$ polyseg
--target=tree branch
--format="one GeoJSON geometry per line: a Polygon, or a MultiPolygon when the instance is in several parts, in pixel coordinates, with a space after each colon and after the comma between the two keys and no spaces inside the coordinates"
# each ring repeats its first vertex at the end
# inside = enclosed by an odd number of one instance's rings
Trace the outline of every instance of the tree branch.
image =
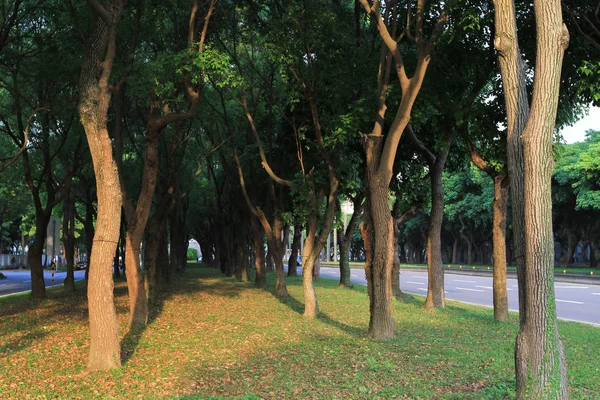
{"type": "Polygon", "coordinates": [[[410,123],[405,127],[405,132],[407,136],[411,142],[416,148],[418,152],[422,154],[425,158],[428,164],[428,165],[432,166],[436,160],[436,156],[426,147],[421,143],[414,132],[410,123]]]}
{"type": "Polygon", "coordinates": [[[240,102],[244,109],[245,114],[250,126],[252,132],[258,145],[261,162],[262,167],[264,168],[272,180],[281,185],[292,187],[292,181],[286,180],[279,177],[272,169],[269,164],[265,153],[258,133],[252,116],[248,108],[247,103],[245,91],[242,88],[241,98],[240,102]]]}

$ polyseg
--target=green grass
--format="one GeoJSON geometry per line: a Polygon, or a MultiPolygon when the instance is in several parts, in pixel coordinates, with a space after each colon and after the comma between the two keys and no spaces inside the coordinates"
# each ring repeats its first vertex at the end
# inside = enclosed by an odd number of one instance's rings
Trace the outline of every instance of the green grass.
{"type": "MultiPolygon", "coordinates": [[[[555,267],[555,274],[568,274],[591,275],[600,275],[600,269],[593,269],[588,267],[572,266],[567,268],[559,267],[555,267]]],[[[451,270],[455,269],[464,270],[487,271],[493,271],[493,265],[473,264],[444,264],[444,270],[451,270]]],[[[426,269],[428,264],[411,264],[401,263],[401,269],[412,268],[417,268],[426,269]]],[[[353,269],[364,269],[364,262],[350,262],[350,267],[353,269]]],[[[339,263],[329,262],[321,262],[321,266],[332,267],[338,267],[339,263]]],[[[516,272],[516,266],[507,266],[507,272],[516,272]]]]}
{"type": "MultiPolygon", "coordinates": [[[[417,296],[408,302],[394,302],[393,310],[397,324],[397,338],[386,342],[371,340],[367,334],[369,301],[364,287],[338,290],[336,281],[322,279],[316,285],[321,315],[316,321],[303,318],[301,278],[288,279],[289,298],[281,300],[273,296],[274,280],[270,275],[268,291],[255,289],[249,284],[221,277],[215,270],[189,267],[185,275],[175,281],[172,291],[162,293],[161,298],[152,304],[149,326],[141,332],[128,332],[126,328],[128,304],[124,282],[116,285],[116,303],[121,325],[123,366],[119,371],[85,374],[85,366],[89,345],[86,298],[82,290],[72,297],[55,290],[35,309],[25,297],[0,299],[0,398],[17,399],[31,397],[54,398],[138,398],[227,399],[231,398],[316,399],[501,399],[514,397],[513,345],[518,328],[517,319],[513,314],[509,323],[493,323],[493,310],[450,302],[444,310],[425,312],[421,307],[423,299],[417,296]]],[[[559,321],[559,326],[565,345],[569,367],[570,395],[572,399],[600,399],[600,367],[594,349],[600,348],[600,329],[576,323],[559,321]]]]}

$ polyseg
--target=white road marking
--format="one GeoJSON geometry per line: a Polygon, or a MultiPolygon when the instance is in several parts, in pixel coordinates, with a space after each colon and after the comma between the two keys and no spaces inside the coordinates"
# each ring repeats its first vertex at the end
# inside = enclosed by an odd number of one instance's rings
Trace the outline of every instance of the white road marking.
{"type": "Polygon", "coordinates": [[[418,288],[418,290],[426,291],[429,289],[425,288],[418,288]]]}
{"type": "Polygon", "coordinates": [[[579,304],[581,305],[585,303],[577,301],[563,300],[557,299],[554,301],[559,302],[570,303],[575,304],[579,304]]]}
{"type": "Polygon", "coordinates": [[[476,281],[466,280],[461,280],[455,279],[454,282],[472,283],[476,283],[476,281]]]}
{"type": "Polygon", "coordinates": [[[469,291],[480,292],[484,292],[484,290],[478,289],[472,289],[468,288],[456,287],[456,289],[469,291]]]}
{"type": "Polygon", "coordinates": [[[592,293],[590,294],[600,296],[600,293],[592,293]]]}
{"type": "Polygon", "coordinates": [[[22,283],[30,283],[33,281],[29,280],[25,280],[27,281],[22,281],[22,283]]]}
{"type": "Polygon", "coordinates": [[[587,289],[590,287],[582,286],[555,286],[556,289],[587,289]]]}
{"type": "Polygon", "coordinates": [[[429,279],[427,277],[419,276],[411,276],[411,278],[421,279],[425,279],[425,280],[429,279]]]}
{"type": "Polygon", "coordinates": [[[493,287],[485,286],[475,285],[475,287],[486,289],[493,289],[493,287]]]}
{"type": "Polygon", "coordinates": [[[406,283],[415,284],[419,284],[419,285],[423,283],[423,282],[406,281],[406,283]]]}

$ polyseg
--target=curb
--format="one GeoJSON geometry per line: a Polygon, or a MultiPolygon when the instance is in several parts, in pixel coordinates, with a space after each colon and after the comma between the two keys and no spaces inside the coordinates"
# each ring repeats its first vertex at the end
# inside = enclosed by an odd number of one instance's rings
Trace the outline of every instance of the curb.
{"type": "MultiPolygon", "coordinates": [[[[600,285],[600,276],[590,276],[570,274],[554,274],[554,282],[587,284],[596,285],[600,285]]],[[[492,277],[493,275],[493,271],[487,271],[452,269],[444,268],[444,273],[458,275],[492,277]]],[[[427,272],[426,268],[400,268],[401,273],[414,270],[421,272],[427,272]]],[[[507,277],[510,278],[517,279],[516,272],[507,272],[507,277]]]]}

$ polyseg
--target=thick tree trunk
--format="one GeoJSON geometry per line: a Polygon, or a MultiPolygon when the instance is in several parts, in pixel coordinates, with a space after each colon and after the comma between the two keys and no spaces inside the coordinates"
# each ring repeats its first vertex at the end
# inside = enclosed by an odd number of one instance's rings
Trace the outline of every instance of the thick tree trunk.
{"type": "Polygon", "coordinates": [[[98,209],[94,247],[89,266],[88,299],[90,331],[90,349],[88,367],[90,371],[117,368],[121,367],[118,322],[113,297],[113,284],[111,266],[119,235],[122,202],[117,168],[113,159],[112,144],[107,128],[107,115],[110,102],[110,89],[108,85],[115,53],[116,25],[125,4],[122,0],[109,0],[103,10],[96,19],[88,45],[87,53],[83,61],[80,82],[79,116],[85,131],[92,158],[96,182],[98,202],[98,209]]]}
{"type": "Polygon", "coordinates": [[[255,266],[256,268],[255,285],[258,288],[264,289],[266,282],[266,276],[264,259],[265,255],[263,243],[263,232],[260,226],[260,222],[258,220],[255,216],[251,216],[252,231],[253,243],[253,248],[255,256],[255,266]]]}
{"type": "Polygon", "coordinates": [[[447,150],[438,154],[429,172],[431,182],[432,204],[428,227],[427,250],[428,278],[428,287],[427,296],[424,305],[427,309],[435,307],[442,308],[445,306],[444,286],[444,272],[442,263],[441,244],[441,231],[443,219],[444,197],[444,193],[442,183],[442,174],[448,154],[447,150]]]}
{"type": "Polygon", "coordinates": [[[499,174],[494,179],[493,223],[493,291],[494,319],[497,321],[508,321],[509,317],[508,310],[508,306],[506,264],[506,242],[505,238],[506,228],[506,218],[508,198],[508,178],[506,174],[499,174]]]}
{"type": "Polygon", "coordinates": [[[509,131],[509,172],[512,176],[510,184],[513,192],[522,197],[516,201],[513,196],[513,212],[523,204],[522,215],[512,215],[516,235],[521,235],[515,224],[524,221],[524,266],[520,264],[521,244],[515,238],[520,295],[524,297],[524,302],[520,306],[520,330],[516,340],[515,357],[517,392],[517,399],[568,399],[567,372],[564,349],[558,330],[554,292],[554,243],[552,227],[551,177],[553,160],[552,139],[555,122],[560,81],[560,68],[564,51],[568,43],[568,33],[562,21],[560,0],[534,1],[537,37],[537,53],[531,113],[527,119],[527,100],[525,88],[525,70],[520,58],[516,33],[516,21],[513,3],[509,1],[495,0],[496,16],[496,34],[495,45],[502,55],[500,62],[506,101],[509,131]],[[515,160],[514,137],[522,136],[524,168],[522,187],[518,181],[513,184],[513,179],[518,171],[515,160]],[[524,120],[528,121],[521,134],[520,128],[524,120]]]}
{"type": "Polygon", "coordinates": [[[394,232],[393,221],[388,201],[388,181],[376,172],[381,154],[382,142],[382,137],[368,136],[363,141],[367,159],[367,182],[368,194],[364,214],[362,231],[365,247],[370,246],[370,256],[365,263],[365,272],[367,279],[367,287],[370,299],[370,315],[369,332],[375,339],[389,339],[393,337],[395,332],[395,324],[391,310],[392,291],[393,245],[394,232]]]}

